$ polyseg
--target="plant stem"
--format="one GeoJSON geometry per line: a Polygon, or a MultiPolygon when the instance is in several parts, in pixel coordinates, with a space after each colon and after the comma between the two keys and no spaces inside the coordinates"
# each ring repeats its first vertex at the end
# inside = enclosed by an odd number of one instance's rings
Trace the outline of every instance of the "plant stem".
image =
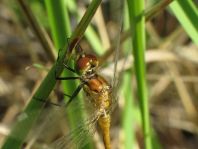
{"type": "Polygon", "coordinates": [[[148,96],[146,83],[145,70],[145,61],[144,57],[145,49],[145,25],[144,6],[144,0],[138,0],[140,1],[132,0],[128,0],[129,13],[130,21],[131,28],[133,33],[132,37],[133,37],[132,41],[134,58],[134,62],[136,78],[138,91],[138,95],[140,103],[141,114],[142,120],[142,124],[144,135],[144,141],[145,147],[146,149],[150,149],[152,148],[151,141],[151,137],[150,122],[149,115],[148,96]]]}

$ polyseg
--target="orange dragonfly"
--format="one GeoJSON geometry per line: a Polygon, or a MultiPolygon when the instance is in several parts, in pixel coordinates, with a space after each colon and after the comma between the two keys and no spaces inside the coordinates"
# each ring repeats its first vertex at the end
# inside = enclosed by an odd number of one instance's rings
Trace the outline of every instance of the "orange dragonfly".
{"type": "MultiPolygon", "coordinates": [[[[92,116],[86,120],[82,126],[81,125],[71,132],[71,133],[60,138],[51,145],[51,148],[55,148],[59,149],[64,148],[71,148],[72,146],[76,148],[82,147],[85,143],[86,137],[88,135],[92,135],[95,131],[95,125],[98,124],[102,133],[103,140],[105,149],[111,149],[110,129],[111,121],[111,114],[117,103],[117,99],[114,94],[115,92],[114,88],[116,83],[112,86],[103,76],[98,73],[99,62],[96,56],[92,54],[87,54],[78,44],[74,50],[74,69],[69,67],[67,64],[63,64],[68,70],[78,75],[77,77],[56,77],[57,80],[71,80],[76,79],[80,80],[80,84],[71,96],[66,95],[70,97],[68,101],[65,106],[66,108],[70,106],[71,102],[75,99],[78,93],[83,89],[88,99],[91,104],[93,111],[92,116]]],[[[117,42],[119,43],[119,35],[121,31],[121,22],[122,18],[120,18],[120,22],[118,31],[117,42]]],[[[117,61],[118,56],[118,44],[116,52],[117,52],[116,56],[115,61],[117,61]]]]}
{"type": "MultiPolygon", "coordinates": [[[[77,73],[80,77],[59,77],[55,78],[58,80],[79,79],[81,83],[78,87],[74,92],[67,103],[66,108],[76,96],[81,89],[83,88],[83,89],[88,97],[92,105],[95,110],[94,117],[90,119],[87,123],[86,125],[90,125],[88,123],[93,124],[97,121],[102,132],[103,137],[104,145],[106,149],[110,149],[111,148],[110,137],[110,124],[111,122],[110,113],[112,106],[113,103],[112,98],[112,87],[102,76],[97,73],[98,65],[99,63],[97,59],[94,55],[84,53],[84,52],[79,45],[77,49],[76,47],[76,56],[75,61],[76,61],[75,65],[75,69],[74,71],[71,67],[70,69],[65,63],[64,65],[65,67],[73,72],[77,73]]],[[[61,148],[60,145],[56,148],[61,148]]]]}
{"type": "MultiPolygon", "coordinates": [[[[55,148],[59,149],[72,148],[80,148],[85,145],[89,141],[88,137],[93,136],[96,130],[96,125],[98,124],[100,128],[104,144],[105,149],[111,149],[110,128],[112,119],[111,115],[117,103],[116,86],[115,80],[116,80],[114,75],[113,83],[111,84],[101,75],[99,73],[99,62],[96,56],[92,54],[87,54],[78,44],[69,54],[74,53],[72,57],[75,63],[75,68],[70,68],[67,63],[62,65],[68,70],[79,76],[75,77],[60,77],[56,76],[56,80],[76,80],[76,79],[80,80],[80,84],[77,88],[69,98],[68,102],[60,107],[56,108],[62,109],[66,110],[73,106],[76,111],[72,112],[75,116],[75,112],[79,110],[77,100],[74,101],[79,92],[83,89],[87,97],[88,101],[89,102],[85,101],[86,106],[84,107],[89,107],[89,111],[91,111],[91,115],[84,121],[80,121],[80,125],[79,125],[73,130],[70,133],[58,138],[56,141],[44,148],[50,148],[54,149],[55,148]]],[[[56,121],[56,117],[50,117],[51,110],[47,112],[42,112],[45,114],[41,114],[41,118],[33,129],[32,133],[38,132],[35,134],[38,136],[44,135],[43,131],[50,130],[44,125],[53,125],[53,121],[56,121]],[[44,120],[43,124],[39,122],[43,120],[43,115],[46,119],[48,116],[48,120],[44,120]]],[[[116,73],[116,62],[118,59],[118,53],[119,47],[122,18],[122,14],[119,14],[118,24],[118,28],[114,34],[115,38],[114,42],[118,43],[115,49],[115,68],[114,73],[116,73]]],[[[119,7],[118,10],[122,7],[119,7]]]]}
{"type": "MultiPolygon", "coordinates": [[[[71,148],[71,146],[75,146],[77,148],[82,147],[85,143],[87,138],[85,136],[89,135],[93,135],[95,131],[95,125],[98,124],[102,133],[103,140],[105,149],[111,149],[110,129],[111,121],[111,114],[116,105],[117,101],[116,95],[113,94],[116,92],[114,88],[116,84],[114,81],[113,86],[102,76],[98,72],[99,66],[99,62],[96,56],[92,54],[87,54],[78,44],[73,50],[74,55],[73,57],[74,63],[74,68],[69,67],[67,64],[63,64],[68,70],[78,75],[77,77],[56,77],[57,80],[72,80],[76,79],[80,80],[80,84],[71,96],[66,95],[70,97],[68,101],[65,106],[67,109],[78,94],[82,89],[83,89],[88,99],[91,104],[93,111],[92,116],[87,119],[84,123],[71,132],[71,133],[60,138],[52,144],[52,148],[71,148]]],[[[115,61],[117,61],[118,57],[120,31],[121,32],[122,15],[120,14],[119,22],[118,33],[116,37],[117,39],[113,42],[117,42],[116,50],[115,61]]],[[[116,73],[115,69],[114,73],[116,73]]],[[[116,69],[116,65],[115,68],[116,69]]]]}

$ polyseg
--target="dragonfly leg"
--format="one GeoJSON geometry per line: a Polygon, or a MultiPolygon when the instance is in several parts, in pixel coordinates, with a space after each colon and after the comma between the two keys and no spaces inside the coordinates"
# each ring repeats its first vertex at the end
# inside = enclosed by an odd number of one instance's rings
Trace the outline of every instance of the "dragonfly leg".
{"type": "Polygon", "coordinates": [[[62,105],[58,103],[55,103],[48,101],[45,100],[37,97],[32,98],[40,102],[47,103],[57,106],[61,107],[62,105]]]}
{"type": "Polygon", "coordinates": [[[68,94],[63,93],[64,96],[71,98],[72,96],[68,94]]]}
{"type": "MultiPolygon", "coordinates": [[[[66,104],[65,106],[67,107],[78,94],[83,87],[85,83],[86,82],[84,82],[80,84],[73,93],[70,97],[70,98],[66,104]]],[[[66,94],[64,94],[67,96],[70,96],[66,94]]]]}
{"type": "MultiPolygon", "coordinates": [[[[57,79],[57,70],[59,66],[58,61],[60,56],[61,50],[61,48],[58,53],[58,58],[57,56],[56,65],[55,76],[57,79]]],[[[73,73],[77,74],[75,70],[63,62],[62,64],[65,68],[73,73]]]]}
{"type": "Polygon", "coordinates": [[[76,48],[76,53],[79,53],[80,55],[84,52],[82,48],[79,43],[78,43],[75,48],[76,48]]]}
{"type": "MultiPolygon", "coordinates": [[[[34,98],[32,98],[40,102],[47,103],[52,105],[59,106],[60,107],[65,105],[60,103],[55,103],[47,100],[47,101],[41,98],[35,97],[34,95],[34,98]]],[[[63,93],[64,97],[65,96],[70,98],[73,97],[67,94],[63,93]]]]}
{"type": "Polygon", "coordinates": [[[80,79],[80,77],[56,77],[56,80],[71,80],[80,79]]]}
{"type": "MultiPolygon", "coordinates": [[[[65,68],[73,73],[77,74],[75,70],[66,64],[64,62],[63,65],[65,68]]],[[[57,68],[58,70],[57,66],[58,68],[57,64],[56,62],[56,65],[55,75],[56,79],[58,75],[57,74],[57,68]]]]}
{"type": "Polygon", "coordinates": [[[64,63],[63,62],[64,67],[70,71],[74,73],[76,73],[76,71],[72,68],[66,64],[64,63]]]}
{"type": "Polygon", "coordinates": [[[57,106],[62,107],[60,106],[64,106],[67,107],[78,94],[83,87],[85,83],[86,82],[84,82],[80,84],[73,93],[74,94],[70,95],[64,93],[63,95],[67,97],[69,97],[69,99],[67,103],[66,104],[62,104],[50,102],[48,101],[46,102],[46,100],[40,98],[34,97],[34,99],[36,99],[38,101],[42,102],[51,104],[57,106]]]}
{"type": "Polygon", "coordinates": [[[55,103],[51,103],[54,105],[59,106],[63,106],[67,107],[78,94],[84,85],[86,83],[81,83],[76,89],[73,93],[74,94],[70,95],[64,93],[63,95],[67,97],[69,97],[69,99],[67,103],[63,105],[59,105],[55,103]]]}

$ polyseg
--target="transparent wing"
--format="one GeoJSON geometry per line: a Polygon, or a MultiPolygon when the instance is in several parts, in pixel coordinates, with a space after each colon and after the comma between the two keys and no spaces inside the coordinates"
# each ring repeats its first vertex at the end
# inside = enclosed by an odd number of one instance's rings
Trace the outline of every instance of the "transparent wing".
{"type": "MultiPolygon", "coordinates": [[[[115,105],[116,103],[118,98],[117,94],[119,85],[119,81],[121,81],[122,74],[118,74],[117,67],[118,67],[117,64],[118,60],[120,59],[122,55],[120,43],[121,41],[121,37],[123,22],[123,12],[124,2],[126,1],[118,0],[110,0],[110,4],[111,22],[110,20],[111,24],[111,48],[109,49],[113,49],[113,59],[112,63],[114,64],[113,70],[109,70],[114,72],[111,78],[112,92],[112,101],[115,105]]],[[[114,109],[113,107],[112,109],[114,109]]]]}
{"type": "MultiPolygon", "coordinates": [[[[69,110],[69,112],[74,114],[75,115],[81,111],[85,110],[88,112],[86,121],[82,119],[77,119],[74,123],[78,124],[79,126],[78,125],[79,130],[76,128],[75,132],[83,130],[84,130],[84,133],[82,132],[81,134],[87,134],[93,132],[94,128],[93,129],[90,125],[91,121],[92,120],[89,120],[94,118],[94,109],[89,103],[84,104],[75,99],[67,109],[64,106],[60,107],[52,105],[49,105],[43,109],[42,110],[39,117],[34,123],[32,128],[25,141],[27,145],[31,142],[32,146],[38,145],[38,142],[40,145],[52,143],[56,138],[57,140],[57,136],[63,135],[62,130],[68,129],[67,130],[66,134],[70,134],[69,132],[68,119],[68,115],[67,111],[69,110]],[[92,129],[92,131],[87,132],[85,131],[86,125],[90,126],[92,129]],[[93,113],[91,116],[89,113],[93,113]],[[65,125],[62,128],[61,125],[65,125]],[[89,111],[88,111],[85,109],[89,109],[89,111]],[[89,114],[90,115],[90,119],[89,116],[89,114]]],[[[32,110],[31,114],[29,115],[23,112],[16,118],[16,122],[28,122],[32,115],[37,114],[37,110],[32,110]]],[[[23,137],[18,135],[12,134],[13,139],[22,140],[23,137]]],[[[70,139],[74,136],[68,135],[70,139]]],[[[40,102],[42,101],[37,101],[40,102]]]]}
{"type": "Polygon", "coordinates": [[[94,134],[96,130],[96,125],[99,115],[95,114],[97,113],[96,111],[90,118],[83,122],[77,127],[68,134],[65,135],[55,141],[50,147],[50,148],[57,149],[64,149],[77,148],[81,148],[89,142],[91,138],[94,134]]]}

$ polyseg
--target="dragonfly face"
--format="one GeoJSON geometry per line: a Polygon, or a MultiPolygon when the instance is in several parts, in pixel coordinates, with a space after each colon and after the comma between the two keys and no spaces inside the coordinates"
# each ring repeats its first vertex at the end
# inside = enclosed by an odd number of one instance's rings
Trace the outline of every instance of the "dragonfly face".
{"type": "Polygon", "coordinates": [[[88,54],[83,54],[81,55],[80,55],[76,62],[75,69],[78,74],[82,76],[89,76],[95,74],[96,70],[98,66],[98,62],[99,63],[97,59],[94,55],[88,54]]]}

